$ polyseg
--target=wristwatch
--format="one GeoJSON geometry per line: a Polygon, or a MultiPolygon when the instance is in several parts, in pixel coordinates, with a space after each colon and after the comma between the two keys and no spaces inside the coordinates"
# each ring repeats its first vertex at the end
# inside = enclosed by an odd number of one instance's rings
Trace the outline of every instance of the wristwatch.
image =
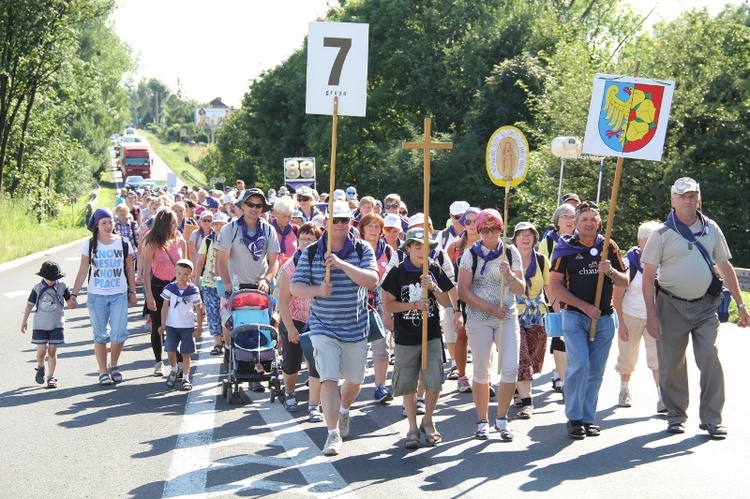
{"type": "Polygon", "coordinates": [[[740,308],[746,308],[746,304],[744,303],[740,303],[742,304],[738,304],[737,307],[740,308]]]}
{"type": "Polygon", "coordinates": [[[615,271],[615,270],[611,268],[607,273],[607,276],[611,278],[614,275],[615,271]]]}

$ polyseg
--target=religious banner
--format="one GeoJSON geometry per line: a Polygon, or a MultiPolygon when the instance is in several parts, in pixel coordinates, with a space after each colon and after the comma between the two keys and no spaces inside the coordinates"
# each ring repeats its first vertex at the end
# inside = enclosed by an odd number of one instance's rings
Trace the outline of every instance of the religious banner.
{"type": "Polygon", "coordinates": [[[528,143],[524,135],[518,128],[511,126],[503,126],[495,131],[490,138],[486,150],[486,166],[488,175],[493,184],[500,186],[516,187],[524,180],[528,171],[528,143]],[[510,179],[509,185],[505,178],[510,179]]]}
{"type": "Polygon", "coordinates": [[[657,161],[661,160],[675,83],[671,81],[660,81],[644,78],[597,74],[595,78],[583,148],[584,153],[603,156],[614,156],[657,161]]]}

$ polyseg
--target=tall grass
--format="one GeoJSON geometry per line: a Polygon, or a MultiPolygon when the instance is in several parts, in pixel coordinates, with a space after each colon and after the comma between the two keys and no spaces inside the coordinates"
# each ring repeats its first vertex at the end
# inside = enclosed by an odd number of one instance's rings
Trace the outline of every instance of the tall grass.
{"type": "MultiPolygon", "coordinates": [[[[40,224],[29,205],[23,200],[0,197],[0,264],[31,254],[38,252],[91,235],[85,226],[86,208],[87,198],[79,198],[75,204],[68,203],[61,205],[58,217],[40,224]]],[[[114,184],[108,180],[106,171],[100,181],[100,186],[93,208],[104,207],[113,207],[116,199],[114,184]]]]}

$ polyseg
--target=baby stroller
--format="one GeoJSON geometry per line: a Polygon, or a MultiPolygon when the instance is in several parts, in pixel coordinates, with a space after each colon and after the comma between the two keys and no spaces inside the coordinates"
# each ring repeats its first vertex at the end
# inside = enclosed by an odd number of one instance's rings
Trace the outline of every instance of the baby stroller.
{"type": "Polygon", "coordinates": [[[273,298],[269,295],[260,291],[250,289],[235,291],[227,301],[226,307],[231,313],[231,317],[227,324],[231,331],[230,338],[227,378],[222,381],[222,396],[226,397],[228,404],[232,404],[235,397],[239,397],[241,389],[240,384],[244,382],[268,382],[271,403],[281,394],[277,353],[278,331],[271,323],[274,309],[273,298]]]}

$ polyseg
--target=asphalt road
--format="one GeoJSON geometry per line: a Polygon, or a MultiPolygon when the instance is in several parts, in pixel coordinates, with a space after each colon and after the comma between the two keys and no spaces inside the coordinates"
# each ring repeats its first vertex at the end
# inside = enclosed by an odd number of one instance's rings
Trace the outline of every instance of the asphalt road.
{"type": "Polygon", "coordinates": [[[724,415],[730,434],[726,441],[713,441],[697,428],[698,377],[689,352],[693,401],[685,435],[667,435],[664,417],[655,413],[655,392],[649,371],[641,364],[630,382],[635,404],[630,408],[617,408],[618,377],[614,371],[616,345],[611,353],[600,398],[602,436],[575,443],[567,437],[561,396],[550,390],[551,355],[547,357],[543,374],[534,384],[535,414],[531,420],[511,422],[517,438],[505,444],[494,431],[486,442],[472,439],[476,419],[470,395],[456,393],[455,382],[446,382],[435,419],[445,441],[436,447],[407,451],[400,446],[407,428],[398,399],[390,405],[374,404],[371,364],[365,386],[352,411],[351,434],[338,457],[325,458],[320,451],[326,436],[324,425],[306,422],[307,389],[300,387],[301,412],[288,414],[278,402],[270,404],[267,394],[251,394],[253,404],[229,405],[220,396],[220,360],[207,354],[213,340],[202,338],[193,377],[195,389],[189,393],[167,389],[164,378],[152,377],[153,362],[148,335],[138,307],[130,309],[130,336],[121,359],[124,381],[114,388],[98,386],[85,294],[78,309],[67,312],[67,344],[60,348],[57,389],[48,389],[34,383],[35,349],[19,327],[25,302],[43,260],[53,259],[61,264],[71,284],[79,262],[80,242],[0,266],[0,317],[6,317],[6,343],[0,354],[4,375],[0,377],[0,496],[9,498],[66,497],[334,497],[388,498],[432,496],[439,497],[486,497],[552,494],[556,497],[741,497],[747,495],[744,477],[750,457],[750,430],[744,424],[750,417],[744,359],[748,352],[749,332],[724,324],[719,341],[727,380],[727,404],[724,415]]]}

